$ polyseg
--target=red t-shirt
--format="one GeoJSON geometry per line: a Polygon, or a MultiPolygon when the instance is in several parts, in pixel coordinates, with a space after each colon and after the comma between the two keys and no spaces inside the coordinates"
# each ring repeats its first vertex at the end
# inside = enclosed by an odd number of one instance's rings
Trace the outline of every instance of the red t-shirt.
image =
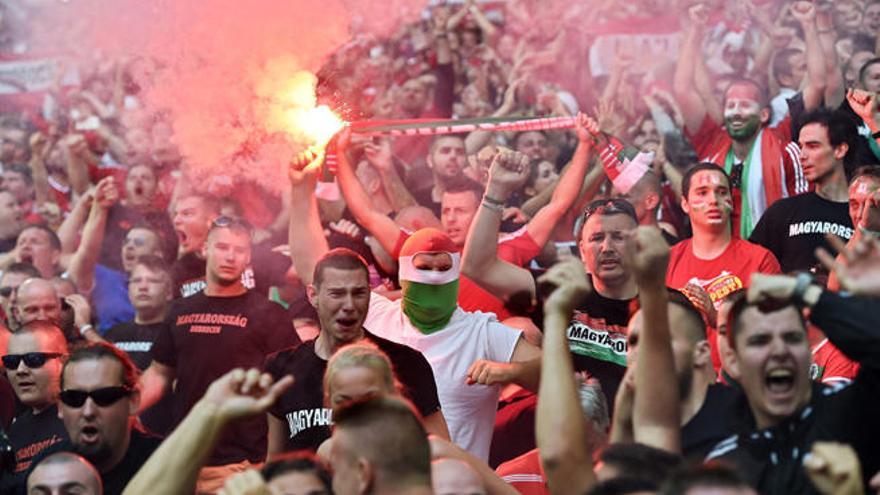
{"type": "Polygon", "coordinates": [[[722,254],[711,260],[698,259],[692,252],[692,239],[687,239],[673,246],[671,250],[666,280],[667,286],[680,290],[690,282],[698,285],[707,291],[717,310],[723,299],[736,290],[746,287],[752,274],[757,273],[781,274],[780,266],[774,255],[763,247],[741,239],[734,238],[722,254]]]}
{"type": "Polygon", "coordinates": [[[527,495],[545,495],[549,494],[545,476],[540,461],[539,451],[535,449],[502,464],[497,468],[496,473],[508,484],[517,490],[520,494],[527,495]]]}
{"type": "Polygon", "coordinates": [[[843,383],[849,383],[856,377],[859,367],[858,363],[849,359],[826,338],[813,347],[812,352],[812,362],[810,370],[811,378],[815,381],[829,385],[833,385],[843,383]]]}
{"type": "MultiPolygon", "coordinates": [[[[688,283],[693,283],[703,288],[708,293],[717,311],[724,298],[739,289],[747,287],[752,273],[781,274],[780,266],[774,255],[764,247],[734,237],[723,253],[712,260],[699,259],[693,254],[691,238],[672,246],[666,280],[667,286],[676,289],[683,289],[688,283]]],[[[716,343],[716,329],[707,327],[707,337],[711,346],[713,363],[716,370],[720,369],[721,363],[716,343]]]]}
{"type": "MultiPolygon", "coordinates": [[[[478,311],[495,313],[498,319],[502,321],[512,316],[505,308],[502,300],[496,297],[465,276],[461,276],[459,284],[458,303],[460,307],[466,311],[478,311]]],[[[536,244],[529,234],[525,226],[515,232],[499,236],[497,251],[498,258],[518,266],[524,266],[540,253],[541,247],[536,244]]],[[[411,234],[402,229],[393,256],[398,258],[401,247],[411,234]]]]}

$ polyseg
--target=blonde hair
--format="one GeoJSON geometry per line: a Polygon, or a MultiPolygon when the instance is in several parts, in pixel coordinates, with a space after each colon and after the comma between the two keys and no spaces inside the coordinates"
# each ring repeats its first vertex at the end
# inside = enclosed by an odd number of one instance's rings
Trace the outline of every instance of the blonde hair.
{"type": "Polygon", "coordinates": [[[356,343],[346,345],[338,349],[329,359],[323,380],[323,386],[325,403],[329,404],[332,393],[330,389],[333,377],[341,370],[358,367],[370,369],[375,372],[388,392],[399,396],[401,387],[396,378],[390,360],[386,354],[373,344],[367,341],[361,341],[356,343]]]}

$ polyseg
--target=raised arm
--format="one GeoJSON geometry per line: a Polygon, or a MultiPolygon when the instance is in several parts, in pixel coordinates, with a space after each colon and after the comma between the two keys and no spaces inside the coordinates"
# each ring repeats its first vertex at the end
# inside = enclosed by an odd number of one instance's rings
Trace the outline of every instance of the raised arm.
{"type": "Polygon", "coordinates": [[[29,143],[31,154],[31,158],[28,165],[31,170],[34,187],[35,197],[35,203],[40,206],[47,202],[54,202],[49,193],[48,173],[46,166],[45,159],[52,145],[44,134],[38,131],[34,133],[30,136],[29,143]]]}
{"type": "Polygon", "coordinates": [[[337,181],[348,208],[359,225],[367,229],[387,252],[393,253],[400,234],[400,229],[392,219],[384,215],[374,208],[370,198],[357,178],[347,154],[348,147],[350,140],[350,131],[346,129],[340,133],[337,143],[337,181]]]}
{"type": "Polygon", "coordinates": [[[702,42],[708,16],[708,8],[703,4],[694,4],[688,11],[690,22],[686,30],[674,76],[673,87],[676,100],[682,112],[686,129],[691,132],[696,132],[700,127],[706,115],[703,100],[697,92],[695,83],[696,65],[696,60],[702,56],[702,42]]]}
{"type": "Polygon", "coordinates": [[[404,184],[398,173],[393,161],[391,143],[387,138],[383,138],[377,143],[367,142],[364,148],[364,153],[369,163],[378,173],[380,177],[382,185],[394,211],[397,212],[406,207],[418,205],[416,201],[404,184]]]}
{"type": "Polygon", "coordinates": [[[471,226],[465,246],[462,264],[462,273],[491,293],[504,300],[517,293],[529,291],[534,299],[535,289],[531,274],[526,270],[497,258],[497,237],[501,221],[502,207],[510,195],[524,183],[529,173],[529,158],[521,153],[502,149],[496,154],[490,167],[488,184],[484,199],[471,226]]]}
{"type": "MultiPolygon", "coordinates": [[[[303,284],[308,285],[312,283],[313,272],[319,258],[330,250],[321,225],[317,201],[314,193],[317,180],[324,157],[324,151],[309,150],[302,153],[290,163],[289,174],[291,186],[291,211],[288,238],[291,260],[303,284]]],[[[340,163],[343,156],[340,152],[340,163]]]]}
{"type": "Polygon", "coordinates": [[[815,6],[812,2],[801,0],[791,6],[792,15],[800,24],[804,32],[805,50],[807,69],[807,82],[803,89],[804,105],[807,111],[817,108],[822,102],[824,95],[826,83],[826,70],[825,57],[816,24],[816,11],[815,6]]]}
{"type": "Polygon", "coordinates": [[[95,271],[103,242],[109,210],[112,205],[118,200],[118,192],[112,177],[108,177],[101,180],[96,186],[95,197],[92,203],[88,218],[84,227],[81,241],[71,260],[68,270],[69,275],[71,279],[82,293],[88,293],[93,289],[95,280],[95,271]]]}
{"type": "Polygon", "coordinates": [[[640,227],[627,239],[624,254],[624,261],[634,273],[638,286],[644,329],[639,338],[639,350],[636,362],[632,421],[635,441],[675,453],[680,453],[680,402],[671,342],[667,303],[666,274],[669,257],[669,248],[657,227],[640,227]]]}
{"type": "Polygon", "coordinates": [[[69,255],[74,253],[78,245],[80,229],[83,227],[90,213],[92,202],[94,199],[94,191],[90,190],[78,197],[74,206],[70,213],[66,217],[57,231],[58,236],[61,241],[62,250],[62,254],[69,255]]]}
{"type": "Polygon", "coordinates": [[[537,245],[543,247],[549,239],[552,232],[563,215],[570,210],[580,192],[589,163],[591,153],[593,149],[593,138],[599,134],[598,124],[592,119],[581,113],[576,116],[576,131],[578,138],[578,145],[571,160],[570,164],[563,172],[555,188],[550,202],[538,211],[526,227],[529,234],[537,245]]]}
{"type": "Polygon", "coordinates": [[[573,260],[555,265],[541,278],[541,282],[551,284],[557,287],[545,303],[543,359],[536,412],[536,438],[542,464],[551,495],[585,493],[596,483],[588,437],[588,426],[579,403],[573,365],[566,332],[574,306],[587,294],[590,288],[580,261],[573,260]]]}
{"type": "Polygon", "coordinates": [[[205,394],[169,437],[165,439],[159,447],[126,486],[123,494],[128,495],[163,493],[193,493],[199,473],[215,446],[225,426],[237,419],[260,414],[266,411],[293,382],[293,377],[289,375],[274,383],[271,376],[256,369],[246,370],[239,368],[231,371],[212,383],[205,394]]]}

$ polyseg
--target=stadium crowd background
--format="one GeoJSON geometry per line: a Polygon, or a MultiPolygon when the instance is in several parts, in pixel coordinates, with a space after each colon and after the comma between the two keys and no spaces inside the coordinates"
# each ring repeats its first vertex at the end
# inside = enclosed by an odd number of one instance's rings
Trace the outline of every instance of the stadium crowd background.
{"type": "Polygon", "coordinates": [[[328,56],[317,73],[317,98],[347,120],[456,119],[571,116],[574,130],[469,133],[435,137],[364,137],[345,129],[326,146],[296,156],[289,168],[290,186],[273,189],[258,180],[197,163],[176,144],[174,109],[147,105],[141,90],[166,69],[158,59],[92,54],[58,58],[41,45],[46,28],[75,31],[78,23],[46,25],[48,2],[0,0],[0,295],[5,379],[0,379],[0,417],[4,434],[3,493],[39,493],[40,470],[67,469],[53,478],[83,476],[82,486],[110,493],[263,493],[432,493],[453,493],[693,493],[716,486],[735,492],[855,494],[880,489],[876,381],[878,271],[880,219],[880,0],[788,1],[593,0],[580,2],[504,1],[431,2],[417,18],[380,37],[353,21],[349,41],[328,56]],[[379,372],[333,396],[335,366],[379,372]],[[747,356],[739,346],[772,348],[758,379],[745,372],[747,356]],[[737,344],[740,326],[767,335],[737,344]],[[85,367],[90,362],[118,365],[118,374],[85,367]],[[319,459],[289,451],[316,450],[319,459]]]}

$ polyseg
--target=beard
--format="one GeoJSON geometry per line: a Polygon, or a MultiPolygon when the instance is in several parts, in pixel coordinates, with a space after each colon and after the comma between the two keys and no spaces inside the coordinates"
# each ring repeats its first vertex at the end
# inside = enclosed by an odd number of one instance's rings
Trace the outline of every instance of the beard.
{"type": "Polygon", "coordinates": [[[679,374],[678,378],[679,400],[684,401],[688,396],[690,392],[692,387],[693,377],[693,369],[689,366],[683,373],[679,374]]]}
{"type": "Polygon", "coordinates": [[[745,141],[753,137],[758,131],[761,124],[760,117],[757,115],[748,115],[748,116],[724,118],[724,127],[730,137],[736,141],[745,141]],[[739,128],[732,128],[731,125],[733,121],[741,121],[746,124],[739,128]]]}
{"type": "Polygon", "coordinates": [[[109,445],[103,443],[99,443],[94,445],[84,445],[74,444],[73,448],[74,452],[88,460],[91,463],[96,466],[110,459],[113,453],[109,445]]]}

